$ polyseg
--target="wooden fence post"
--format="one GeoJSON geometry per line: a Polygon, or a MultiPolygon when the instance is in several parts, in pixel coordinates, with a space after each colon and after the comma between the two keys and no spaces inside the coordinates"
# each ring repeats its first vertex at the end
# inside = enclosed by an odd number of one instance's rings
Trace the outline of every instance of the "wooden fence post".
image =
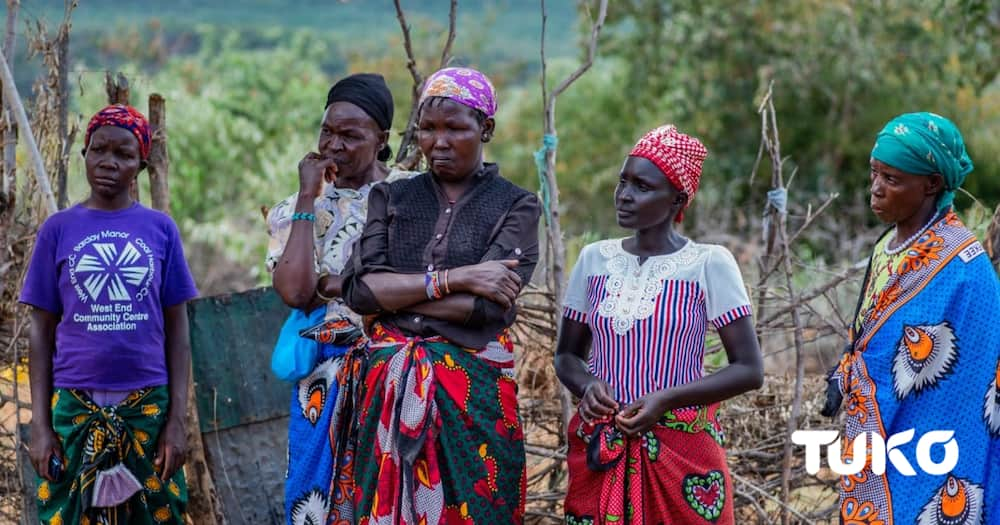
{"type": "Polygon", "coordinates": [[[167,177],[169,166],[169,160],[167,150],[165,99],[160,95],[155,93],[149,96],[149,116],[152,138],[147,170],[149,175],[152,208],[169,213],[170,203],[167,177]]]}
{"type": "MultiPolygon", "coordinates": [[[[105,80],[105,86],[109,104],[117,104],[130,105],[130,86],[127,78],[123,73],[119,72],[113,76],[111,72],[107,70],[105,80]]],[[[130,187],[130,194],[134,201],[140,202],[138,183],[138,178],[136,178],[130,187]]]]}
{"type": "MultiPolygon", "coordinates": [[[[226,521],[208,464],[200,429],[200,417],[197,409],[193,369],[189,369],[187,417],[188,459],[184,468],[189,490],[188,516],[191,521],[200,525],[224,525],[226,521]]],[[[167,137],[165,99],[159,94],[153,93],[148,98],[148,115],[152,136],[147,168],[150,180],[150,189],[152,208],[170,214],[170,205],[168,184],[169,162],[167,146],[167,137]]],[[[119,76],[120,81],[113,87],[109,76],[108,91],[110,100],[122,95],[120,89],[124,83],[124,97],[127,102],[128,86],[123,76],[119,76]]]]}

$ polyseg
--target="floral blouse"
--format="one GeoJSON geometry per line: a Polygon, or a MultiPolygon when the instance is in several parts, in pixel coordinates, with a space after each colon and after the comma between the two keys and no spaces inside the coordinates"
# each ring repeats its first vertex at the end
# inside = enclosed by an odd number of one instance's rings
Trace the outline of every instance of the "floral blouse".
{"type": "MultiPolygon", "coordinates": [[[[353,246],[363,230],[366,220],[369,193],[375,182],[357,189],[339,188],[331,184],[325,185],[322,195],[314,201],[316,220],[314,224],[315,249],[314,256],[314,271],[318,273],[340,274],[350,257],[353,246]]],[[[265,262],[268,272],[273,272],[284,250],[291,231],[292,219],[298,194],[295,193],[275,205],[268,213],[267,219],[269,242],[265,262]]],[[[346,318],[360,326],[360,317],[347,308],[341,298],[328,302],[326,319],[346,318]]],[[[389,182],[417,174],[393,169],[384,181],[389,182]]]]}

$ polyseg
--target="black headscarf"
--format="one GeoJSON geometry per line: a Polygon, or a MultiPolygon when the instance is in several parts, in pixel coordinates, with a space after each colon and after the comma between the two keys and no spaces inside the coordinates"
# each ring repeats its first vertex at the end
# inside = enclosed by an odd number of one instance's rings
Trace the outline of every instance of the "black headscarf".
{"type": "MultiPolygon", "coordinates": [[[[388,131],[392,123],[394,111],[394,105],[392,95],[383,77],[379,74],[367,73],[360,73],[351,75],[342,79],[332,86],[327,95],[326,108],[335,102],[342,101],[351,103],[359,107],[375,121],[381,130],[388,131]]],[[[387,143],[377,155],[378,161],[387,161],[391,156],[391,149],[387,143]]]]}

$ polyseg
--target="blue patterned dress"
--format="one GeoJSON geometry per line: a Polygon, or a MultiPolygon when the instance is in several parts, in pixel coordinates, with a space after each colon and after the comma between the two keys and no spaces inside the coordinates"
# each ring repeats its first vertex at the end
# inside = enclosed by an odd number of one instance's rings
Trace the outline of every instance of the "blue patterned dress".
{"type": "MultiPolygon", "coordinates": [[[[361,319],[338,298],[328,304],[324,323],[310,331],[314,337],[324,343],[317,365],[310,374],[293,385],[290,408],[288,458],[285,487],[285,514],[288,525],[318,524],[353,525],[353,462],[355,443],[353,433],[355,381],[362,365],[364,340],[337,336],[356,331],[360,334],[361,319]]],[[[357,190],[336,187],[328,184],[315,203],[315,272],[339,275],[350,256],[353,245],[363,229],[366,219],[368,195],[372,185],[366,185],[357,190]]],[[[267,271],[273,271],[284,250],[290,233],[297,193],[277,204],[269,211],[267,219],[270,240],[266,259],[267,271]]],[[[387,180],[392,180],[409,174],[393,171],[387,180]]]]}
{"type": "Polygon", "coordinates": [[[841,477],[840,512],[843,524],[983,525],[1000,523],[1000,306],[1000,283],[982,246],[954,213],[949,212],[908,248],[894,257],[885,254],[886,237],[876,245],[870,276],[865,287],[861,311],[855,329],[857,336],[853,350],[844,356],[835,374],[846,401],[846,431],[841,449],[844,462],[853,461],[860,454],[867,454],[865,466],[858,473],[841,477]],[[874,433],[887,440],[888,454],[872,451],[870,435],[874,433]],[[855,450],[852,444],[858,435],[865,434],[869,446],[855,450]],[[873,468],[872,459],[886,458],[883,472],[873,468]],[[921,439],[938,430],[937,439],[921,439]]]}

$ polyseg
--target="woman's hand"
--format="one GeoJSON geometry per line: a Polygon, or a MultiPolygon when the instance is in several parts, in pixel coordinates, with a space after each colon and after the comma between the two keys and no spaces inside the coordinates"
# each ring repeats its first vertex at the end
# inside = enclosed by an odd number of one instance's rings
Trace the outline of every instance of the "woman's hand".
{"type": "Polygon", "coordinates": [[[186,461],[187,445],[185,426],[183,420],[168,419],[160,433],[154,465],[156,469],[160,474],[160,480],[165,481],[169,480],[186,461]]]}
{"type": "Polygon", "coordinates": [[[65,460],[60,442],[52,427],[48,425],[38,425],[32,424],[30,433],[31,437],[31,444],[29,450],[29,456],[33,466],[37,473],[43,478],[51,482],[57,482],[50,474],[49,467],[52,456],[56,455],[65,467],[65,460]]]}
{"type": "Polygon", "coordinates": [[[321,194],[324,181],[331,182],[335,179],[337,168],[333,158],[328,156],[324,156],[314,152],[309,152],[303,158],[298,165],[299,177],[299,194],[311,197],[316,197],[321,194]]]}
{"type": "Polygon", "coordinates": [[[611,393],[611,389],[608,384],[604,381],[595,377],[585,388],[578,409],[579,414],[585,423],[591,423],[596,420],[613,417],[619,408],[619,405],[611,393]]]}
{"type": "Polygon", "coordinates": [[[636,400],[622,410],[616,417],[616,426],[630,437],[637,437],[648,431],[661,419],[668,407],[668,401],[664,391],[657,391],[648,394],[636,400]]]}
{"type": "Polygon", "coordinates": [[[473,265],[461,267],[449,270],[448,279],[448,287],[452,293],[457,292],[464,292],[485,298],[506,308],[510,308],[514,303],[520,291],[522,282],[520,276],[512,270],[518,266],[518,260],[503,260],[499,261],[489,261],[473,265]]]}

